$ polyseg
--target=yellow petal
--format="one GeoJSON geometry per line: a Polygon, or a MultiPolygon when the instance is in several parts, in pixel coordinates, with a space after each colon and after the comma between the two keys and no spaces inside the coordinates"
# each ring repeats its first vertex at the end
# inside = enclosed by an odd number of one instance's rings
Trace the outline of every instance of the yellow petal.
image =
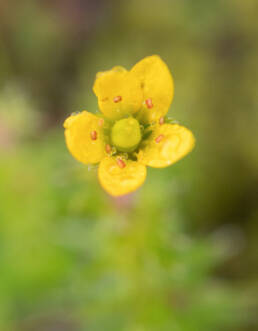
{"type": "Polygon", "coordinates": [[[139,163],[134,161],[128,160],[123,161],[125,166],[122,169],[119,165],[116,158],[112,157],[105,157],[100,163],[98,171],[98,175],[101,186],[110,194],[114,196],[119,196],[127,194],[135,190],[142,185],[145,180],[146,176],[146,167],[139,163]]]}
{"type": "Polygon", "coordinates": [[[104,139],[103,134],[100,123],[100,118],[86,111],[82,111],[82,112],[76,115],[72,115],[66,119],[64,123],[66,144],[67,144],[68,149],[75,159],[85,164],[93,164],[97,163],[105,156],[104,147],[104,139]]]}
{"type": "Polygon", "coordinates": [[[153,55],[145,58],[139,62],[132,68],[131,72],[135,73],[141,82],[142,87],[143,91],[143,103],[142,108],[140,113],[142,121],[149,123],[157,120],[162,117],[167,113],[172,101],[174,93],[174,88],[173,79],[169,70],[167,66],[161,58],[157,55],[153,55]]]}
{"type": "Polygon", "coordinates": [[[176,162],[182,158],[192,150],[194,146],[195,140],[192,132],[188,129],[182,126],[175,124],[164,124],[162,125],[156,125],[153,132],[150,136],[144,143],[142,148],[138,154],[138,161],[146,165],[156,168],[160,168],[168,166],[176,162]]]}
{"type": "Polygon", "coordinates": [[[96,95],[98,99],[98,104],[100,109],[105,116],[112,119],[118,119],[124,116],[134,114],[140,109],[142,102],[143,95],[142,94],[141,84],[134,73],[128,71],[122,67],[117,66],[112,69],[108,71],[98,73],[93,87],[93,90],[96,95]]]}

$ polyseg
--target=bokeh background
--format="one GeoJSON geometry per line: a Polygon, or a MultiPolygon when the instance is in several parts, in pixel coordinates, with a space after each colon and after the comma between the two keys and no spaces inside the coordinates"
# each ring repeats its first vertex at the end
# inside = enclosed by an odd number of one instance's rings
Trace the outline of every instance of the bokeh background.
{"type": "Polygon", "coordinates": [[[258,41],[258,2],[254,0],[133,0],[129,1],[95,0],[11,0],[0,2],[0,331],[194,331],[219,330],[254,331],[258,329],[258,222],[258,155],[257,151],[258,133],[258,41]],[[120,65],[129,68],[142,58],[152,54],[159,54],[167,63],[173,74],[175,82],[175,97],[169,114],[193,130],[197,141],[195,151],[173,166],[163,170],[149,169],[146,183],[138,192],[125,198],[113,199],[100,189],[96,176],[96,169],[90,169],[76,162],[68,153],[63,138],[63,121],[70,113],[79,110],[97,111],[97,103],[92,88],[96,72],[120,65]]]}

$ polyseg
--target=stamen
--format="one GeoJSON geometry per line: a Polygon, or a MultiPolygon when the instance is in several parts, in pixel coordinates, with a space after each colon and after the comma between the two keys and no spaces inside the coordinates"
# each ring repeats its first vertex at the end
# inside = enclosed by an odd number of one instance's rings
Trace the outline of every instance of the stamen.
{"type": "Polygon", "coordinates": [[[114,97],[113,101],[116,103],[120,102],[122,99],[122,97],[121,96],[118,96],[114,97]]]}
{"type": "Polygon", "coordinates": [[[102,127],[104,123],[104,119],[100,118],[102,119],[99,119],[98,125],[101,127],[102,127]]]}
{"type": "Polygon", "coordinates": [[[96,140],[97,138],[97,132],[95,131],[91,131],[90,135],[92,140],[96,140]]]}
{"type": "Polygon", "coordinates": [[[122,169],[126,166],[125,162],[121,159],[119,158],[118,157],[117,162],[118,166],[122,169]]]}
{"type": "Polygon", "coordinates": [[[160,143],[163,139],[164,137],[165,136],[161,134],[161,135],[158,136],[155,140],[156,143],[160,143]]]}
{"type": "Polygon", "coordinates": [[[112,150],[111,146],[108,144],[106,144],[105,149],[108,154],[110,154],[112,150]]]}
{"type": "Polygon", "coordinates": [[[153,106],[152,99],[150,98],[146,99],[145,101],[147,108],[151,109],[153,106]]]}
{"type": "Polygon", "coordinates": [[[81,111],[74,111],[76,112],[72,112],[71,115],[71,116],[75,116],[81,113],[79,112],[81,111]]]}
{"type": "Polygon", "coordinates": [[[165,121],[164,117],[160,117],[159,122],[160,125],[162,125],[166,122],[165,121]]]}

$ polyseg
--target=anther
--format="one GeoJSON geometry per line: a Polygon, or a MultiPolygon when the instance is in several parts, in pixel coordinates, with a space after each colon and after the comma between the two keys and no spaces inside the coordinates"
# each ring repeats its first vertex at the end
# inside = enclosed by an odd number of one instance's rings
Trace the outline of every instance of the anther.
{"type": "Polygon", "coordinates": [[[116,103],[120,102],[122,99],[122,97],[121,96],[118,96],[114,97],[113,101],[116,103]]]}
{"type": "Polygon", "coordinates": [[[97,138],[97,132],[95,131],[91,131],[90,135],[92,140],[96,140],[97,138]]]}
{"type": "Polygon", "coordinates": [[[161,135],[158,136],[155,140],[156,143],[160,143],[163,139],[164,137],[165,136],[161,134],[161,135]]]}
{"type": "Polygon", "coordinates": [[[121,159],[119,158],[118,157],[117,162],[118,166],[122,169],[126,166],[125,162],[121,159]]]}
{"type": "Polygon", "coordinates": [[[149,98],[145,100],[145,105],[146,103],[147,108],[151,109],[153,106],[152,100],[153,99],[149,98]]]}
{"type": "Polygon", "coordinates": [[[111,146],[108,144],[106,144],[105,149],[108,154],[110,154],[112,150],[111,146]]]}
{"type": "Polygon", "coordinates": [[[160,117],[159,122],[160,125],[163,125],[165,121],[164,117],[160,117]]]}
{"type": "Polygon", "coordinates": [[[104,119],[100,118],[102,119],[99,119],[98,125],[101,127],[102,127],[104,123],[104,119]]]}

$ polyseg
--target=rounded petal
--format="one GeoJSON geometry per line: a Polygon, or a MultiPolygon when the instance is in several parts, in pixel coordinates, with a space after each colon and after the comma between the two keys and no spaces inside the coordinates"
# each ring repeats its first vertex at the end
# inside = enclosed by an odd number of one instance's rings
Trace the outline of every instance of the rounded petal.
{"type": "Polygon", "coordinates": [[[137,63],[130,71],[137,75],[141,83],[143,91],[143,103],[142,108],[140,114],[142,121],[148,123],[156,121],[167,113],[172,101],[174,93],[174,88],[173,79],[171,74],[167,66],[163,60],[157,55],[153,55],[145,58],[137,63]]]}
{"type": "Polygon", "coordinates": [[[176,162],[182,158],[192,150],[194,146],[195,140],[193,135],[191,131],[184,127],[177,124],[165,124],[161,125],[157,125],[148,139],[144,143],[142,148],[138,154],[138,161],[146,165],[156,168],[160,168],[168,166],[176,162]]]}
{"type": "Polygon", "coordinates": [[[66,119],[64,123],[66,144],[68,149],[75,159],[85,164],[93,164],[97,163],[105,156],[104,141],[103,133],[100,124],[100,118],[86,111],[82,111],[82,112],[75,115],[72,115],[66,119]]]}
{"type": "Polygon", "coordinates": [[[117,66],[111,70],[103,72],[98,73],[93,87],[93,90],[96,95],[98,99],[98,104],[101,111],[106,117],[113,119],[118,119],[124,116],[133,114],[137,112],[140,108],[142,103],[143,98],[143,94],[140,83],[137,77],[134,73],[128,71],[122,67],[117,66]]]}
{"type": "Polygon", "coordinates": [[[143,165],[135,161],[127,160],[123,161],[123,166],[119,165],[119,161],[113,157],[105,157],[100,163],[98,171],[98,175],[101,186],[110,194],[113,196],[119,196],[127,194],[134,191],[144,183],[146,176],[146,167],[143,165]]]}

